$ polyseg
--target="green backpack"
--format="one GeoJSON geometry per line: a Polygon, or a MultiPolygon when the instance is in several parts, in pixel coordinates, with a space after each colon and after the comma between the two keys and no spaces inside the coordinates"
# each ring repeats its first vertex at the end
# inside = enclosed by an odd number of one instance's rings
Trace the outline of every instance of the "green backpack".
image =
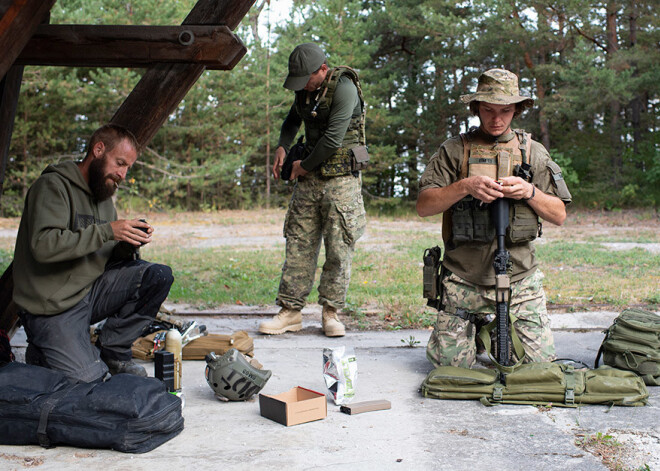
{"type": "Polygon", "coordinates": [[[597,368],[602,353],[604,364],[618,368],[633,371],[643,378],[645,385],[660,386],[660,316],[651,311],[635,308],[630,308],[623,311],[608,329],[604,331],[606,335],[598,352],[595,363],[597,368]]]}

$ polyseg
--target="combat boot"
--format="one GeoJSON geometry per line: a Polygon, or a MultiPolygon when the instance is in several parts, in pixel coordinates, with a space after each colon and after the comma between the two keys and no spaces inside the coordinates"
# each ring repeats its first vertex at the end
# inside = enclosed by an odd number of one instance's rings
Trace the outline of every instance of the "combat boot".
{"type": "Polygon", "coordinates": [[[112,359],[104,359],[103,361],[107,366],[111,375],[124,374],[130,374],[143,377],[148,377],[148,374],[144,367],[136,363],[132,360],[124,361],[112,359]]]}
{"type": "Polygon", "coordinates": [[[300,310],[294,310],[286,308],[282,308],[278,314],[271,320],[260,323],[259,328],[260,333],[273,335],[282,334],[288,331],[296,332],[302,330],[302,314],[300,310]]]}
{"type": "Polygon", "coordinates": [[[328,305],[324,305],[322,313],[322,329],[326,336],[331,337],[339,337],[345,335],[345,328],[343,324],[339,321],[336,308],[332,307],[328,305]]]}

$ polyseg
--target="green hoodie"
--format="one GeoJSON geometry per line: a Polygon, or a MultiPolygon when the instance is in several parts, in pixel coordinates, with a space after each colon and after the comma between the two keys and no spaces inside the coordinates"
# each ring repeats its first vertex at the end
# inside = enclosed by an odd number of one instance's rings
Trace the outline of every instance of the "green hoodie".
{"type": "Polygon", "coordinates": [[[102,274],[116,244],[110,222],[118,218],[111,198],[101,202],[95,200],[76,163],[71,161],[48,166],[28,191],[16,241],[13,266],[14,287],[13,298],[17,305],[33,314],[51,315],[60,313],[75,305],[88,293],[96,279],[102,274]]]}

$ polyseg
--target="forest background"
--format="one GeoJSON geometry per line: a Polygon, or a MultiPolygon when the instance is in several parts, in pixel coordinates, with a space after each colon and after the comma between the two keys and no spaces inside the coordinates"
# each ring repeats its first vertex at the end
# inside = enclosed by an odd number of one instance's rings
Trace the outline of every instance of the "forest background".
{"type": "MultiPolygon", "coordinates": [[[[290,51],[300,42],[315,41],[326,50],[330,65],[349,65],[359,71],[367,105],[367,137],[372,163],[363,175],[365,200],[371,213],[386,214],[411,211],[418,193],[418,179],[428,159],[444,140],[475,123],[459,96],[475,90],[478,75],[486,69],[503,66],[519,75],[521,90],[536,100],[534,109],[524,114],[514,124],[531,132],[549,151],[562,168],[577,205],[590,208],[657,207],[660,203],[660,149],[657,130],[660,83],[660,10],[654,0],[546,0],[471,0],[459,2],[444,0],[343,0],[289,1],[288,20],[273,24],[273,9],[282,6],[277,0],[258,0],[236,31],[249,51],[233,71],[206,71],[157,134],[124,182],[118,204],[119,209],[200,211],[285,207],[293,185],[274,182],[269,172],[281,124],[291,105],[293,94],[282,87],[290,51]]],[[[19,216],[27,188],[50,162],[80,158],[91,132],[109,120],[144,72],[140,69],[25,67],[1,206],[1,217],[19,216]]],[[[196,0],[58,0],[51,12],[51,23],[173,25],[181,23],[196,0]]]]}

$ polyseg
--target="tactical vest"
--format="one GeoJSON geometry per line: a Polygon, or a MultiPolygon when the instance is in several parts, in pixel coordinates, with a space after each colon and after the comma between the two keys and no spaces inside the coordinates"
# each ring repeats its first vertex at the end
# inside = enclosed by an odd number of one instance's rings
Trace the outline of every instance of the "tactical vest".
{"type": "MultiPolygon", "coordinates": [[[[509,176],[517,175],[524,178],[522,169],[528,169],[531,144],[531,136],[521,130],[514,130],[515,136],[508,142],[489,143],[478,140],[473,132],[461,133],[464,151],[460,175],[460,179],[475,176],[487,176],[497,180],[509,176]]],[[[443,225],[443,239],[447,242],[491,242],[495,237],[495,228],[492,222],[488,206],[469,195],[452,206],[449,221],[443,225]]],[[[538,216],[526,202],[519,200],[512,200],[510,205],[509,224],[507,231],[508,242],[513,243],[529,242],[541,234],[541,225],[538,216]]]]}
{"type": "Polygon", "coordinates": [[[356,86],[360,103],[360,110],[355,112],[351,118],[341,146],[323,165],[331,167],[337,171],[337,175],[350,173],[351,163],[350,149],[359,145],[366,145],[365,130],[366,109],[358,75],[355,70],[347,66],[338,66],[329,71],[315,99],[312,99],[312,95],[304,90],[297,92],[295,102],[296,110],[305,123],[306,142],[313,146],[316,142],[310,142],[309,135],[321,136],[328,127],[330,112],[335,91],[341,77],[345,75],[349,77],[356,86]]]}

